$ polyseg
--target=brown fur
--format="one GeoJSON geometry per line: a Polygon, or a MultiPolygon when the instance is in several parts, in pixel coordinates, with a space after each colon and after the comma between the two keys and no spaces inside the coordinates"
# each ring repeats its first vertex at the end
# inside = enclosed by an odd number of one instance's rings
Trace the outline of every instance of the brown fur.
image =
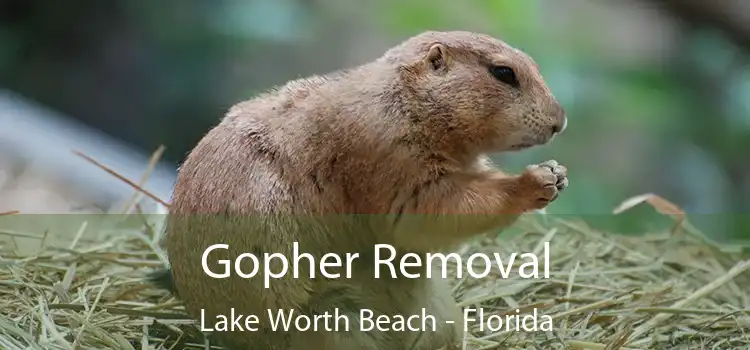
{"type": "MultiPolygon", "coordinates": [[[[394,47],[377,60],[349,70],[297,80],[232,107],[224,119],[201,140],[182,165],[174,191],[164,245],[171,263],[174,288],[193,317],[204,308],[208,321],[234,307],[238,313],[264,316],[267,309],[294,309],[316,314],[337,307],[352,312],[352,318],[363,307],[385,315],[418,313],[423,306],[440,320],[456,320],[454,325],[438,322],[441,331],[424,333],[414,349],[425,350],[451,346],[460,341],[462,330],[461,314],[442,279],[374,280],[371,259],[374,244],[392,244],[401,253],[447,251],[470,237],[511,225],[519,214],[548,205],[567,184],[566,169],[552,161],[529,167],[522,175],[507,175],[489,166],[485,154],[520,149],[549,142],[564,126],[565,114],[543,80],[533,59],[493,37],[469,32],[425,32],[394,47]],[[204,274],[200,264],[201,254],[211,244],[224,243],[231,245],[223,260],[245,253],[281,253],[291,257],[291,243],[296,240],[303,250],[319,258],[326,253],[361,253],[352,279],[295,279],[288,277],[272,281],[270,289],[263,289],[262,279],[214,279],[204,274]],[[489,74],[488,63],[513,67],[520,85],[514,88],[489,74]],[[440,217],[416,214],[449,214],[440,217]]],[[[235,349],[319,350],[379,349],[408,350],[418,334],[408,332],[294,333],[270,332],[217,333],[225,345],[235,349]]]]}

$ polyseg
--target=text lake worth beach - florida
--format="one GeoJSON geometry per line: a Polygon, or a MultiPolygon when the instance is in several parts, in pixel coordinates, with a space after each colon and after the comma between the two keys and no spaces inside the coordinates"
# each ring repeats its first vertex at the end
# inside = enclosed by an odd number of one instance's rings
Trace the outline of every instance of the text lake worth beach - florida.
{"type": "MultiPolygon", "coordinates": [[[[266,328],[275,331],[328,331],[332,332],[345,331],[381,331],[410,332],[437,331],[436,318],[426,312],[423,307],[419,314],[407,315],[378,315],[370,309],[362,309],[357,313],[347,310],[342,310],[335,308],[331,311],[316,315],[308,315],[302,314],[293,309],[287,310],[267,310],[265,322],[261,322],[261,316],[255,315],[245,315],[238,313],[233,307],[228,315],[218,315],[212,324],[207,324],[203,310],[201,310],[200,327],[201,331],[216,332],[243,332],[247,331],[254,332],[262,328],[266,328]]],[[[518,309],[515,314],[500,315],[488,312],[481,308],[477,309],[468,307],[464,309],[463,330],[468,331],[470,324],[478,323],[480,330],[499,331],[526,331],[531,332],[540,330],[545,331],[552,330],[552,318],[548,315],[539,315],[537,309],[533,309],[529,314],[520,314],[518,309]]]]}

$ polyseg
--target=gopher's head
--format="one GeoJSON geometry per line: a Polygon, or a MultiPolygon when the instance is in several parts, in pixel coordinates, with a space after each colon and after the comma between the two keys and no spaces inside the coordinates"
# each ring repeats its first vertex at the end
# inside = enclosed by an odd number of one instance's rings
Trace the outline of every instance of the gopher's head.
{"type": "Polygon", "coordinates": [[[546,84],[537,65],[531,57],[498,39],[482,34],[458,31],[454,32],[426,32],[411,38],[387,52],[381,59],[395,66],[403,82],[412,89],[408,92],[417,101],[412,109],[416,122],[436,133],[441,134],[443,142],[459,143],[478,152],[491,152],[517,150],[548,143],[566,128],[567,120],[565,112],[546,84]]]}

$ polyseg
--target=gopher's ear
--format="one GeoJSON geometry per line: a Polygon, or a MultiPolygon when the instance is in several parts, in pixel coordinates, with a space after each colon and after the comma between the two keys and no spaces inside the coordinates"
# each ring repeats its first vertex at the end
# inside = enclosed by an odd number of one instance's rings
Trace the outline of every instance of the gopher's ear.
{"type": "Polygon", "coordinates": [[[449,57],[448,56],[448,52],[446,46],[441,43],[434,43],[430,48],[428,52],[425,57],[425,63],[430,69],[437,70],[444,68],[447,65],[449,57]]]}

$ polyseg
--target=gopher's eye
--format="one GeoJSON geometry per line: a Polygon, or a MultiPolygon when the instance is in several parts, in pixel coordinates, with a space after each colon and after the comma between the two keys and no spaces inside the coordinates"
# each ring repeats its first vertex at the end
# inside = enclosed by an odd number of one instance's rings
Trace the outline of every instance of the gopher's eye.
{"type": "Polygon", "coordinates": [[[491,66],[489,69],[491,74],[498,80],[514,87],[518,87],[519,83],[515,74],[512,68],[505,66],[491,66]]]}

